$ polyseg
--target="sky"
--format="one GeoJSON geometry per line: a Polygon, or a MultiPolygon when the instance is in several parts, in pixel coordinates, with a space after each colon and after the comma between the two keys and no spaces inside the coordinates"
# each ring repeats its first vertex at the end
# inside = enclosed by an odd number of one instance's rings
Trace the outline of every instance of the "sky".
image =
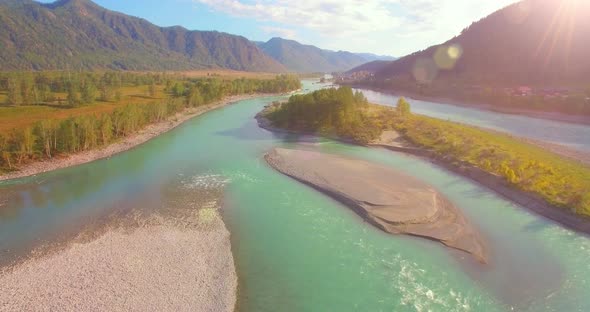
{"type": "MultiPolygon", "coordinates": [[[[512,0],[165,0],[93,0],[98,4],[109,9],[144,18],[160,26],[169,26],[180,25],[192,30],[215,30],[240,35],[255,41],[266,41],[273,37],[280,37],[296,40],[305,44],[311,44],[326,49],[356,52],[367,52],[400,57],[445,41],[455,36],[472,23],[516,1],[512,0]]],[[[53,2],[50,0],[40,0],[40,2],[53,2]]]]}

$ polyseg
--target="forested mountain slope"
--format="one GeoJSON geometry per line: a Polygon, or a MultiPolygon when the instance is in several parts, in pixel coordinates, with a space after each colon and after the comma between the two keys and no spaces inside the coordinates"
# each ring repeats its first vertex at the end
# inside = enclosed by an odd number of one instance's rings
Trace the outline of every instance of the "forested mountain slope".
{"type": "Polygon", "coordinates": [[[218,32],[202,31],[190,31],[181,27],[159,27],[145,20],[104,9],[89,0],[63,0],[48,4],[42,4],[29,0],[0,0],[0,70],[19,70],[76,69],[95,69],[100,68],[134,70],[178,70],[216,68],[225,68],[235,70],[277,72],[286,71],[285,67],[266,55],[253,43],[243,37],[218,32]]]}
{"type": "Polygon", "coordinates": [[[444,43],[382,65],[377,72],[377,77],[383,79],[398,77],[412,77],[419,73],[417,80],[440,80],[451,79],[472,84],[482,83],[490,85],[499,84],[511,85],[520,84],[537,84],[560,85],[588,81],[590,76],[590,1],[582,0],[525,0],[500,10],[466,28],[461,34],[444,43]],[[448,52],[450,47],[454,49],[451,54],[458,54],[458,60],[449,60],[448,52]]]}

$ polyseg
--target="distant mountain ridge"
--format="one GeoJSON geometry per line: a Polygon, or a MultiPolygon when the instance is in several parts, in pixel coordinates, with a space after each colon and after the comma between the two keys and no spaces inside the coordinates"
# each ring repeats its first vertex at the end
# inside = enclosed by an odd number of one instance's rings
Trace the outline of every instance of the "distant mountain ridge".
{"type": "MultiPolygon", "coordinates": [[[[507,85],[532,84],[559,85],[590,81],[590,1],[524,0],[500,10],[474,23],[459,35],[444,43],[390,62],[374,64],[368,68],[381,80],[396,78],[416,79],[417,66],[422,75],[430,76],[434,81],[449,80],[468,82],[472,84],[503,84],[507,85]],[[438,56],[447,57],[444,52],[451,47],[459,48],[460,57],[450,66],[436,64],[438,56]]],[[[444,64],[450,60],[438,60],[444,64]]]]}
{"type": "Polygon", "coordinates": [[[393,61],[381,60],[376,60],[361,65],[354,68],[345,73],[350,74],[360,72],[364,72],[375,73],[382,69],[384,67],[391,63],[393,61]]]}
{"type": "Polygon", "coordinates": [[[285,67],[267,55],[253,43],[244,37],[211,31],[190,31],[181,27],[159,27],[143,19],[108,10],[97,5],[89,0],[61,0],[47,5],[28,0],[0,0],[0,70],[98,69],[151,70],[181,70],[219,68],[247,71],[282,72],[286,71],[285,67]]]}
{"type": "Polygon", "coordinates": [[[353,53],[360,56],[364,58],[368,61],[370,62],[375,61],[393,61],[397,59],[396,57],[385,55],[379,55],[371,53],[353,53]]]}
{"type": "Polygon", "coordinates": [[[275,37],[266,42],[257,42],[258,46],[267,54],[282,64],[291,71],[300,72],[335,72],[346,71],[362,64],[377,60],[391,60],[395,58],[388,56],[381,56],[369,53],[354,53],[343,51],[334,51],[321,49],[315,46],[302,44],[296,41],[275,37]]]}

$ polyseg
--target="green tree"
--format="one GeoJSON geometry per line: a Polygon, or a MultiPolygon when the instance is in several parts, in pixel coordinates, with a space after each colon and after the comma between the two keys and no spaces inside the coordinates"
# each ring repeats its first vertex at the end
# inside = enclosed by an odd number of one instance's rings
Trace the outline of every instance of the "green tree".
{"type": "Polygon", "coordinates": [[[81,103],[80,95],[79,94],[77,85],[74,83],[70,82],[68,86],[67,93],[67,101],[68,105],[72,107],[76,107],[80,105],[81,103]]]}
{"type": "Polygon", "coordinates": [[[93,104],[96,98],[96,88],[92,82],[87,80],[84,84],[81,91],[81,100],[83,104],[93,104]]]}
{"type": "Polygon", "coordinates": [[[58,133],[59,139],[59,148],[62,152],[69,153],[76,153],[79,149],[79,142],[77,133],[76,124],[73,118],[70,118],[60,123],[59,134],[58,133]]]}
{"type": "MultiPolygon", "coordinates": [[[[0,166],[11,169],[15,163],[22,163],[39,157],[50,158],[59,153],[74,153],[110,143],[113,139],[134,133],[143,127],[148,123],[162,121],[178,112],[182,112],[186,107],[202,105],[221,98],[226,95],[253,92],[275,92],[272,90],[290,90],[300,84],[296,77],[279,76],[273,80],[237,79],[232,81],[215,78],[193,80],[175,77],[171,81],[171,86],[178,85],[176,92],[180,96],[145,105],[130,104],[126,105],[119,105],[113,113],[101,115],[97,118],[85,115],[61,121],[45,120],[35,123],[33,127],[16,129],[9,137],[0,138],[0,166]]],[[[116,89],[111,86],[119,83],[125,85],[137,84],[145,86],[154,85],[154,81],[166,81],[165,75],[157,77],[127,73],[107,73],[103,75],[76,73],[64,73],[60,75],[47,75],[37,74],[34,80],[29,79],[35,75],[28,74],[18,75],[8,74],[0,75],[0,89],[11,90],[9,99],[16,99],[14,103],[21,104],[23,95],[34,98],[30,103],[53,102],[47,98],[54,97],[54,93],[67,93],[68,104],[76,106],[91,99],[88,95],[88,87],[100,86],[95,90],[102,90],[106,86],[111,92],[116,89]],[[20,87],[25,83],[27,87],[20,87]]],[[[347,108],[354,99],[345,92],[340,92],[339,98],[347,108]]],[[[359,125],[359,119],[350,116],[346,116],[341,120],[359,125]]],[[[116,96],[120,100],[123,94],[118,89],[116,96]]]]}
{"type": "Polygon", "coordinates": [[[113,87],[109,86],[106,82],[101,82],[98,87],[99,91],[99,99],[102,101],[109,102],[113,100],[114,98],[114,92],[113,87]]]}
{"type": "Polygon", "coordinates": [[[13,78],[9,78],[7,84],[7,104],[10,105],[14,105],[16,106],[22,104],[21,90],[19,81],[13,78]]]}
{"type": "Polygon", "coordinates": [[[23,104],[27,105],[31,105],[36,104],[33,89],[33,84],[31,79],[27,77],[26,77],[22,79],[20,83],[20,87],[21,97],[23,104]]]}
{"type": "Polygon", "coordinates": [[[76,118],[76,127],[79,138],[80,146],[81,150],[89,150],[97,146],[98,138],[96,129],[95,124],[95,118],[91,116],[84,116],[76,118]]]}
{"type": "Polygon", "coordinates": [[[110,143],[113,137],[113,126],[111,118],[108,114],[103,114],[99,119],[98,125],[98,129],[100,137],[100,144],[104,146],[110,143]]]}
{"type": "Polygon", "coordinates": [[[56,126],[54,122],[50,120],[45,120],[37,123],[34,127],[34,133],[38,139],[38,144],[40,144],[42,150],[47,158],[52,158],[52,151],[54,147],[54,137],[56,129],[56,126]]]}
{"type": "Polygon", "coordinates": [[[33,131],[30,127],[26,127],[21,131],[15,133],[14,136],[18,155],[19,155],[18,161],[20,165],[25,159],[33,157],[34,153],[35,137],[33,131]]]}
{"type": "Polygon", "coordinates": [[[192,107],[196,107],[204,104],[204,100],[198,87],[194,86],[193,86],[189,94],[188,99],[188,105],[192,107]]]}
{"type": "Polygon", "coordinates": [[[33,85],[32,90],[32,97],[33,99],[32,104],[38,105],[42,103],[43,101],[41,98],[41,96],[39,91],[36,85],[33,85]]]}
{"type": "Polygon", "coordinates": [[[34,90],[36,93],[36,97],[38,102],[41,103],[45,102],[50,101],[52,96],[50,88],[46,83],[42,82],[37,82],[34,90]]]}
{"type": "Polygon", "coordinates": [[[184,96],[185,89],[183,84],[176,82],[172,88],[172,95],[175,97],[179,97],[184,96]]]}
{"type": "Polygon", "coordinates": [[[150,103],[150,104],[143,106],[144,111],[146,118],[148,122],[158,122],[164,120],[167,115],[167,106],[169,106],[165,103],[150,103]]]}
{"type": "Polygon", "coordinates": [[[290,97],[287,103],[281,105],[267,116],[276,126],[298,131],[306,131],[349,139],[362,144],[368,143],[380,135],[382,129],[376,124],[374,119],[368,117],[365,109],[368,103],[365,97],[358,93],[354,93],[350,87],[342,87],[337,89],[326,89],[303,95],[294,95],[290,97]]]}
{"type": "Polygon", "coordinates": [[[397,104],[396,109],[399,115],[402,116],[406,116],[410,114],[411,114],[411,110],[410,105],[405,99],[406,98],[401,97],[398,101],[397,104]]]}
{"type": "Polygon", "coordinates": [[[8,166],[9,169],[12,169],[12,166],[11,155],[9,151],[9,142],[7,138],[0,134],[0,159],[4,166],[8,166]]]}

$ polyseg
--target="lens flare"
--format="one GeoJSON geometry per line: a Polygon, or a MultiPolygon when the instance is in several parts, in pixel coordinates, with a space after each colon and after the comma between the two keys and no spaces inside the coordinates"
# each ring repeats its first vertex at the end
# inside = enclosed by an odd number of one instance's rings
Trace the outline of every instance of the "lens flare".
{"type": "Polygon", "coordinates": [[[552,14],[552,18],[547,21],[547,28],[535,51],[534,58],[544,58],[542,66],[547,67],[551,61],[552,57],[560,54],[564,56],[564,60],[565,66],[569,66],[568,60],[569,56],[572,52],[572,43],[574,30],[576,26],[576,22],[579,12],[590,10],[590,2],[586,0],[562,0],[558,9],[552,14]],[[566,38],[565,45],[559,45],[560,38],[566,38]]]}
{"type": "Polygon", "coordinates": [[[460,45],[456,44],[454,44],[450,46],[447,51],[448,54],[451,59],[458,60],[461,56],[463,52],[463,51],[460,45]]]}
{"type": "Polygon", "coordinates": [[[457,44],[450,45],[444,45],[439,47],[435,53],[433,57],[435,62],[438,69],[447,70],[453,69],[456,63],[460,58],[463,52],[461,46],[457,44]]]}

